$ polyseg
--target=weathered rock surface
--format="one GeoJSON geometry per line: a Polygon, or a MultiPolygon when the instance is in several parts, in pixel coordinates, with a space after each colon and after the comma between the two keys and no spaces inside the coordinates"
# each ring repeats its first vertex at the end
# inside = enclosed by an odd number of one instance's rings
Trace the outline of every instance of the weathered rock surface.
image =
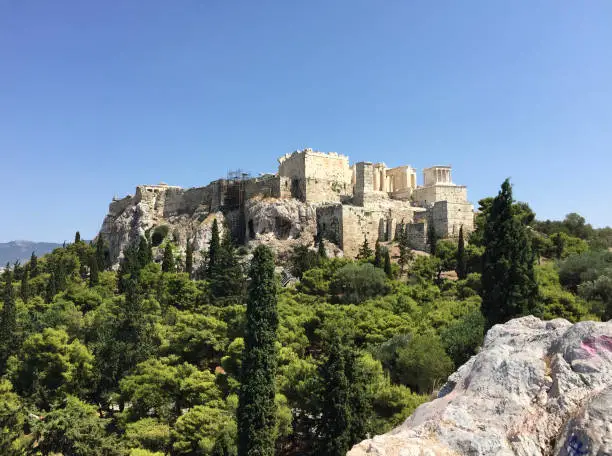
{"type": "MultiPolygon", "coordinates": [[[[294,199],[262,198],[258,197],[247,200],[242,208],[226,209],[206,199],[206,194],[198,195],[199,189],[185,190],[174,187],[157,186],[150,192],[147,187],[138,187],[136,195],[112,202],[100,230],[109,247],[112,262],[117,265],[122,256],[122,252],[129,244],[157,226],[166,225],[168,229],[168,235],[178,248],[180,254],[184,256],[188,239],[193,243],[195,264],[201,259],[201,252],[206,251],[210,242],[212,225],[215,217],[220,226],[227,225],[236,239],[241,237],[255,244],[263,242],[272,247],[280,256],[286,255],[296,243],[312,244],[316,231],[316,212],[313,205],[294,199]]],[[[154,249],[154,256],[161,258],[161,249],[154,249]]]]}
{"type": "Polygon", "coordinates": [[[548,455],[562,456],[612,455],[612,322],[581,322],[573,325],[564,319],[545,321],[529,316],[495,326],[488,332],[481,351],[452,375],[435,400],[422,405],[400,426],[387,434],[359,443],[347,454],[351,456],[372,455],[381,456],[456,455],[548,455]]]}

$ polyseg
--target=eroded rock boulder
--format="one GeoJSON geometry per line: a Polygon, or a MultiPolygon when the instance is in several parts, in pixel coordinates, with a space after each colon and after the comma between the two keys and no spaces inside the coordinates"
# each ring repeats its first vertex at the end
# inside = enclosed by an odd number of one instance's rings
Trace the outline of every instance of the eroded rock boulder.
{"type": "Polygon", "coordinates": [[[388,433],[359,443],[347,454],[351,456],[373,455],[380,456],[445,455],[550,455],[561,456],[612,455],[612,322],[581,322],[573,325],[564,319],[545,321],[529,316],[495,326],[488,332],[481,351],[450,377],[436,399],[419,407],[402,425],[388,433]]]}

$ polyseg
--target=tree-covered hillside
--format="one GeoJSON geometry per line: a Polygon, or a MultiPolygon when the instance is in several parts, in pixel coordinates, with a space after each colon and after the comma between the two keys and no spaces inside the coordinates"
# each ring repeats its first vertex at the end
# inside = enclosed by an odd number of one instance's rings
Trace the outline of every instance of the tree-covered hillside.
{"type": "Polygon", "coordinates": [[[33,255],[27,264],[8,267],[2,278],[0,321],[0,454],[5,455],[248,455],[340,455],[359,440],[394,428],[443,384],[447,376],[478,350],[487,327],[523,314],[572,320],[612,318],[612,261],[610,229],[595,230],[575,213],[560,222],[538,222],[528,205],[513,201],[511,185],[506,181],[497,197],[481,200],[474,233],[452,240],[431,238],[435,255],[415,255],[402,229],[394,242],[362,246],[359,259],[327,258],[323,244],[298,247],[287,265],[300,282],[283,289],[273,271],[273,256],[267,248],[238,249],[216,223],[204,264],[193,264],[191,248],[183,259],[176,255],[170,237],[159,241],[164,260],[155,263],[150,240],[143,237],[126,251],[118,271],[110,271],[104,238],[91,244],[78,240],[39,258],[33,255]]]}

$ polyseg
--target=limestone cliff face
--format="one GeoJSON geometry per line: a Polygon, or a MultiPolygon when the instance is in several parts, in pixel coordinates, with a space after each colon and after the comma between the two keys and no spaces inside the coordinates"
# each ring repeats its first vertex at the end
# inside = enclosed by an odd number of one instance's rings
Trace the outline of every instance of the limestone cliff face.
{"type": "Polygon", "coordinates": [[[450,377],[436,399],[419,407],[402,425],[387,434],[359,443],[349,452],[348,456],[485,455],[509,455],[602,456],[612,454],[612,323],[582,322],[573,325],[565,320],[542,321],[530,316],[494,326],[487,334],[482,350],[450,377]]]}
{"type": "MultiPolygon", "coordinates": [[[[201,252],[208,250],[213,222],[216,218],[220,226],[228,226],[234,239],[254,243],[263,242],[270,245],[280,256],[285,256],[296,242],[312,244],[316,231],[316,213],[313,205],[294,199],[284,199],[257,197],[249,199],[240,207],[224,205],[215,192],[215,187],[211,186],[186,190],[176,187],[161,185],[137,187],[136,195],[113,201],[109,207],[109,212],[103,222],[100,232],[109,246],[111,258],[116,266],[120,260],[124,249],[141,236],[151,232],[157,227],[164,225],[168,227],[168,236],[178,248],[180,253],[184,255],[188,239],[193,243],[196,263],[201,259],[201,252]]],[[[161,252],[154,248],[154,255],[161,258],[161,252]]]]}

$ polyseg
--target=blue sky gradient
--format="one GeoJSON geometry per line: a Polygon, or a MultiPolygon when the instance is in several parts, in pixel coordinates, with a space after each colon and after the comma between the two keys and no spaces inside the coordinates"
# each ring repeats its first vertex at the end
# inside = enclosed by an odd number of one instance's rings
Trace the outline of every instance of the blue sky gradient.
{"type": "Polygon", "coordinates": [[[383,161],[390,166],[410,164],[420,169],[435,164],[453,164],[455,182],[467,185],[471,202],[496,193],[504,177],[511,177],[517,198],[528,202],[540,218],[560,218],[575,210],[596,226],[612,225],[612,3],[608,0],[573,1],[565,0],[499,2],[483,1],[258,1],[104,1],[57,0],[52,2],[0,1],[0,181],[4,187],[0,240],[69,241],[77,228],[86,239],[95,236],[112,197],[133,193],[136,184],[165,182],[186,187],[204,185],[237,167],[257,173],[276,171],[278,155],[305,147],[348,154],[352,161],[383,161]]]}

